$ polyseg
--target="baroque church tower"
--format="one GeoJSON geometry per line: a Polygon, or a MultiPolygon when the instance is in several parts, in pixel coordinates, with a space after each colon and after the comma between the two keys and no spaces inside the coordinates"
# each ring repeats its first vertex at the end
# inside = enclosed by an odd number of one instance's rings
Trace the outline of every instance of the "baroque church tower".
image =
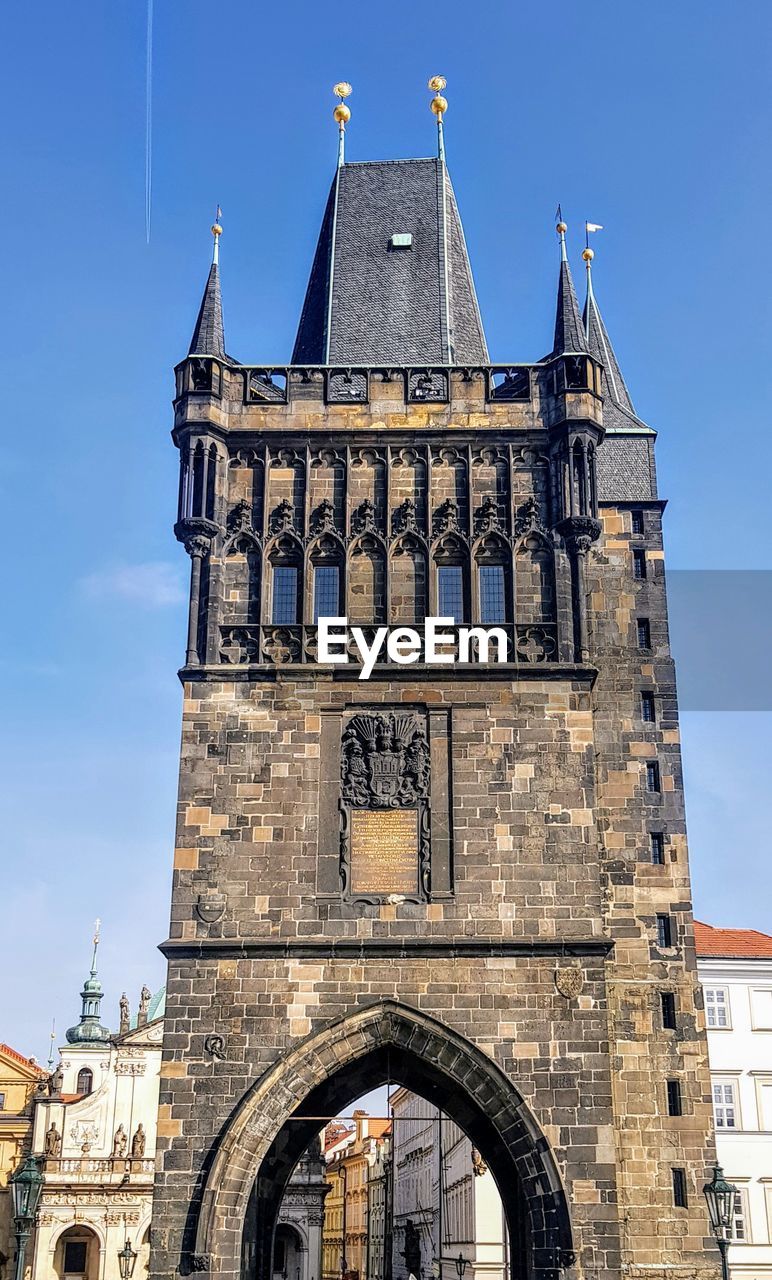
{"type": "MultiPolygon", "coordinates": [[[[654,431],[637,416],[591,287],[581,315],[560,224],[556,325],[550,353],[533,363],[491,363],[442,139],[443,81],[432,82],[440,145],[436,158],[349,164],[343,154],[347,86],[339,85],[340,156],[321,227],[291,363],[281,368],[242,363],[226,352],[217,246],[188,356],[177,366],[173,437],[182,461],[176,534],[192,558],[179,795],[168,975],[151,1277],[197,1272],[224,1280],[270,1280],[276,1215],[291,1171],[323,1122],[365,1091],[390,1082],[419,1092],[465,1130],[497,1184],[506,1212],[512,1280],[713,1275],[700,1189],[712,1154],[706,1050],[695,964],[674,672],[669,646],[654,431]],[[319,661],[319,618],[344,617],[367,638],[438,618],[505,631],[506,662],[487,661],[480,646],[449,665],[399,664],[384,651],[366,681],[353,642],[347,666],[319,661]]],[[[441,1258],[434,1271],[453,1278],[453,1259],[441,1258]]]]}

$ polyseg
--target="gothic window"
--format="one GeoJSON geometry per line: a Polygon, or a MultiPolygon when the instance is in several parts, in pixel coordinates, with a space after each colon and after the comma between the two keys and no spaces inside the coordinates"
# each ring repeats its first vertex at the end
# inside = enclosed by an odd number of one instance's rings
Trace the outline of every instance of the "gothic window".
{"type": "Polygon", "coordinates": [[[187,515],[197,516],[202,515],[204,490],[204,444],[199,440],[195,447],[193,458],[193,470],[192,499],[187,515]]]}
{"type": "Polygon", "coordinates": [[[80,1095],[87,1095],[92,1092],[93,1084],[93,1074],[91,1070],[87,1068],[83,1068],[78,1072],[76,1087],[76,1093],[80,1095]]]}
{"type": "Polygon", "coordinates": [[[340,596],[340,568],[336,565],[326,565],[316,564],[314,568],[313,607],[313,620],[315,624],[321,617],[326,618],[339,616],[340,596]]]}
{"type": "Polygon", "coordinates": [[[684,1169],[679,1167],[672,1168],[673,1196],[674,1206],[684,1208],[688,1207],[688,1203],[686,1173],[684,1169]]]}
{"type": "Polygon", "coordinates": [[[660,998],[661,1004],[661,1017],[663,1029],[670,1030],[677,1030],[676,1009],[676,998],[674,992],[661,992],[660,998]]]}
{"type": "Polygon", "coordinates": [[[666,1090],[668,1115],[672,1117],[680,1117],[683,1113],[682,1093],[680,1082],[675,1079],[670,1079],[666,1081],[666,1090]]]}
{"type": "Polygon", "coordinates": [[[704,993],[707,1027],[714,1029],[731,1029],[729,997],[728,989],[723,987],[717,988],[706,988],[704,993]]]}
{"type": "Polygon", "coordinates": [[[664,833],[660,832],[650,832],[650,847],[651,861],[653,865],[665,865],[664,844],[664,833]]]}
{"type": "Polygon", "coordinates": [[[482,624],[490,625],[505,622],[507,618],[505,568],[503,564],[479,565],[480,615],[480,620],[482,624]]]}
{"type": "Polygon", "coordinates": [[[451,619],[457,623],[464,622],[464,571],[462,565],[439,565],[438,570],[438,616],[451,619]]]}
{"type": "Polygon", "coordinates": [[[217,447],[213,444],[209,446],[206,472],[204,514],[207,519],[214,521],[215,517],[216,487],[216,481],[218,458],[217,447]]]}
{"type": "Polygon", "coordinates": [[[737,1125],[736,1086],[734,1081],[714,1081],[712,1083],[712,1095],[715,1124],[717,1129],[735,1129],[737,1125]]]}
{"type": "Polygon", "coordinates": [[[651,644],[650,623],[648,618],[639,618],[637,621],[637,643],[639,649],[647,650],[651,648],[651,644]]]}
{"type": "Polygon", "coordinates": [[[299,574],[298,567],[294,565],[274,565],[273,572],[272,610],[271,616],[272,624],[295,624],[298,620],[298,588],[299,574]]]}
{"type": "Polygon", "coordinates": [[[574,492],[574,511],[578,514],[587,514],[588,510],[587,463],[585,451],[577,440],[573,447],[572,454],[572,469],[574,492]]]}

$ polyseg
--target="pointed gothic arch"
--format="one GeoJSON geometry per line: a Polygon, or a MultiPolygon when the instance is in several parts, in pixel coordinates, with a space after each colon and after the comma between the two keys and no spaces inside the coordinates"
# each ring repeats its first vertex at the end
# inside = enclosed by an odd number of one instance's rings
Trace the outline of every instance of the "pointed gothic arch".
{"type": "Polygon", "coordinates": [[[408,1006],[386,999],[313,1033],[263,1075],[240,1101],[214,1151],[207,1171],[197,1223],[194,1267],[231,1278],[239,1275],[243,1227],[251,1194],[256,1188],[258,1280],[270,1275],[271,1244],[277,1213],[292,1169],[321,1126],[318,1116],[333,1114],[366,1090],[390,1081],[413,1088],[455,1120],[484,1155],[501,1193],[512,1243],[512,1274],[519,1280],[553,1280],[573,1260],[573,1240],[567,1200],[555,1156],[517,1088],[491,1058],[446,1026],[408,1006]]]}

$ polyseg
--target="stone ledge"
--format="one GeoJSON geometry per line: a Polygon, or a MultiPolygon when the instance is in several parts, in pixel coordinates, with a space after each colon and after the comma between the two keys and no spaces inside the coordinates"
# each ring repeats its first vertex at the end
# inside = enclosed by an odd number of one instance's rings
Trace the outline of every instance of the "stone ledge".
{"type": "Polygon", "coordinates": [[[232,958],[325,959],[440,958],[478,958],[520,956],[529,957],[554,956],[606,956],[615,946],[610,938],[544,939],[527,940],[418,938],[414,939],[344,939],[312,940],[279,939],[273,940],[204,939],[190,940],[168,939],[159,945],[159,950],[168,958],[184,959],[210,957],[232,958]]]}

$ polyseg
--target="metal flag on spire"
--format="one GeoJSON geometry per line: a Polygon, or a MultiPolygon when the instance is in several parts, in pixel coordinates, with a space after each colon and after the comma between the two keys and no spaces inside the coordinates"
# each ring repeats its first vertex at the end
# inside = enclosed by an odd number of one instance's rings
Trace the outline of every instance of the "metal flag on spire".
{"type": "Polygon", "coordinates": [[[91,969],[92,974],[96,974],[97,964],[97,953],[100,940],[100,933],[101,921],[98,917],[95,921],[94,929],[93,942],[94,949],[93,953],[91,969]]]}
{"type": "Polygon", "coordinates": [[[438,156],[443,162],[445,159],[444,137],[443,130],[443,117],[448,105],[447,99],[441,95],[447,84],[445,77],[438,75],[431,77],[428,82],[428,88],[434,94],[429,107],[437,119],[438,137],[438,156]]]}
{"type": "Polygon", "coordinates": [[[339,101],[334,108],[333,115],[339,127],[338,158],[338,168],[342,167],[345,161],[345,127],[351,117],[351,112],[344,100],[352,93],[352,86],[347,82],[338,82],[333,87],[333,93],[338,97],[339,101]]]}
{"type": "Polygon", "coordinates": [[[590,302],[594,300],[592,281],[592,271],[591,266],[594,256],[594,252],[589,245],[589,234],[605,229],[603,225],[585,221],[586,245],[581,257],[585,262],[587,274],[587,303],[585,307],[584,323],[585,333],[589,341],[590,331],[590,302]]]}
{"type": "Polygon", "coordinates": [[[597,224],[586,221],[585,223],[586,239],[586,247],[589,248],[589,234],[605,229],[602,224],[597,224]]]}

